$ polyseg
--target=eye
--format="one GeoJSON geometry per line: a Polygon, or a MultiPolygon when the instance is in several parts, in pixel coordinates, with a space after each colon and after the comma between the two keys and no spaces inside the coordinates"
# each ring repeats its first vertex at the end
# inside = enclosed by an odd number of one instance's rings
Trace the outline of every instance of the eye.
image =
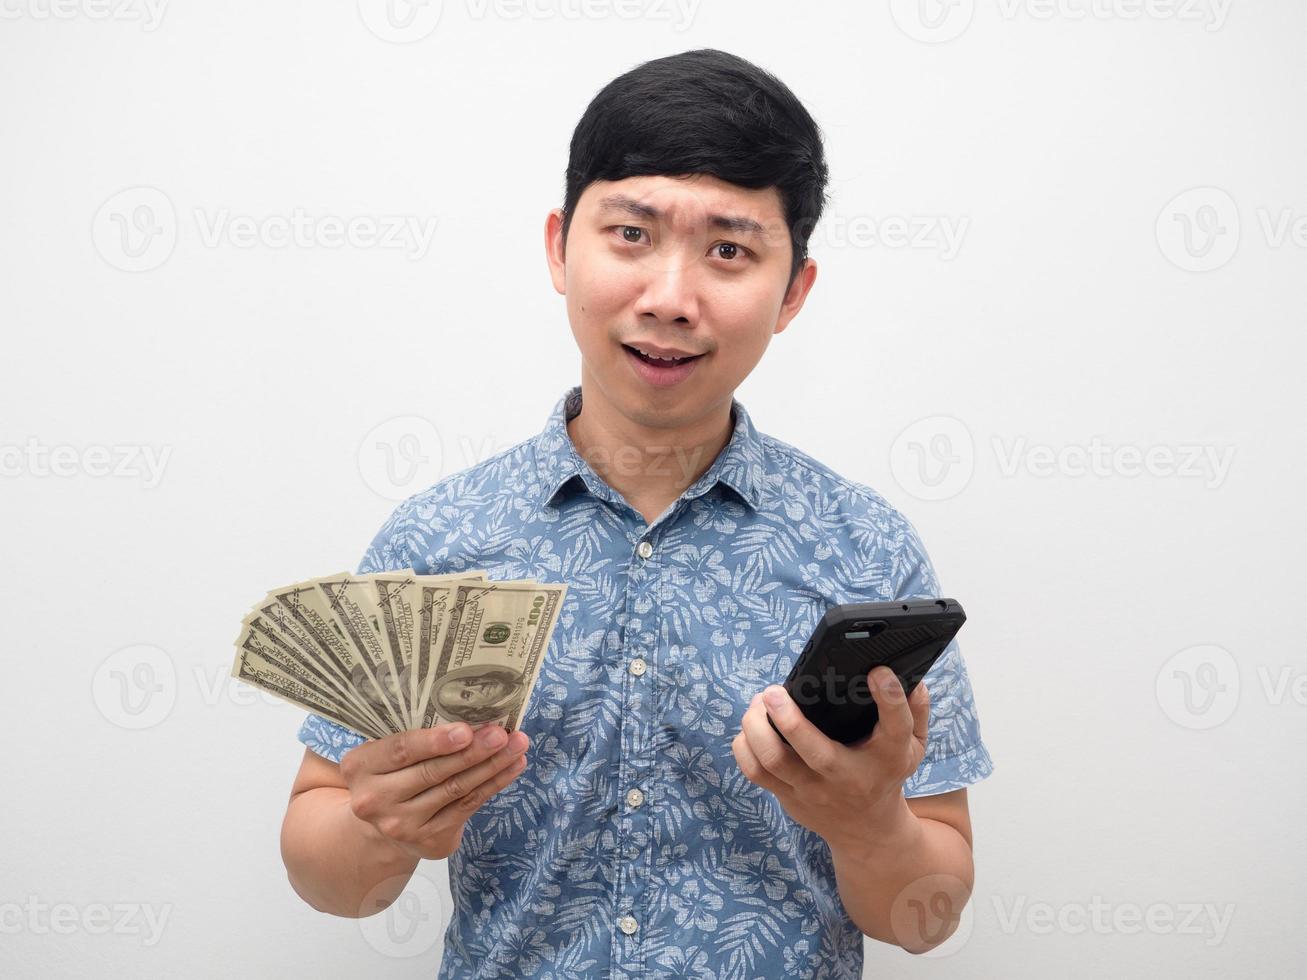
{"type": "Polygon", "coordinates": [[[620,225],[613,228],[621,235],[623,243],[630,244],[641,244],[641,236],[646,234],[646,230],[638,226],[620,225]],[[633,238],[630,233],[634,233],[633,238]]]}
{"type": "Polygon", "coordinates": [[[752,253],[743,247],[731,242],[722,242],[713,246],[712,250],[717,252],[719,257],[725,259],[731,264],[737,263],[741,257],[749,257],[752,253]]]}

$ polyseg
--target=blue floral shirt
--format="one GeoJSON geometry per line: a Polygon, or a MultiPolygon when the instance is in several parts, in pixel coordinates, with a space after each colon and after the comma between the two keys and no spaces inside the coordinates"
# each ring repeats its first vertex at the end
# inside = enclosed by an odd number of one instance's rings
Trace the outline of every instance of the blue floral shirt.
{"type": "MultiPolygon", "coordinates": [[[[569,584],[564,606],[521,727],[531,738],[526,771],[473,814],[448,865],[453,906],[438,977],[533,977],[860,978],[864,938],[841,904],[828,844],[787,816],[774,795],[749,781],[738,768],[730,746],[754,693],[783,680],[822,615],[831,604],[941,595],[934,571],[912,524],[872,489],[843,478],[792,446],[758,432],[742,405],[733,399],[733,435],[706,472],[650,525],[578,455],[565,426],[582,402],[576,386],[561,396],[542,432],[403,501],[383,526],[360,563],[359,573],[412,567],[425,575],[483,568],[492,579],[528,578],[569,584]]],[[[981,780],[993,767],[981,735],[966,668],[955,641],[926,675],[932,706],[925,759],[904,787],[908,796],[943,793],[981,780]]],[[[334,762],[363,738],[312,714],[298,734],[310,749],[334,762]]]]}

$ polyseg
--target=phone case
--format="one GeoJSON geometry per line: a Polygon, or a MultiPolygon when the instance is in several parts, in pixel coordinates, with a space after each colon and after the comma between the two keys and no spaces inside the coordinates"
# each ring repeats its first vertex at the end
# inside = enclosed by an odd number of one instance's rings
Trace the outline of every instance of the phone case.
{"type": "MultiPolygon", "coordinates": [[[[909,696],[967,619],[960,603],[952,599],[908,599],[883,602],[843,604],[831,607],[817,626],[783,684],[804,715],[829,738],[848,745],[870,735],[878,719],[878,710],[867,683],[867,672],[880,664],[893,669],[909,696]]],[[[784,743],[789,744],[769,715],[768,719],[784,743]]]]}

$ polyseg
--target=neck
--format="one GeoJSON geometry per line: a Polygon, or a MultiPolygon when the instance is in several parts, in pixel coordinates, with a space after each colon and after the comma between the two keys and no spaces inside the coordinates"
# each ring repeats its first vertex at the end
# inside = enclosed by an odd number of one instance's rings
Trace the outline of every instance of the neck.
{"type": "Polygon", "coordinates": [[[690,485],[706,472],[729,441],[733,426],[729,399],[697,419],[675,428],[650,427],[621,414],[605,399],[597,385],[588,381],[583,369],[581,412],[567,423],[567,431],[578,453],[607,484],[651,522],[690,485]]]}

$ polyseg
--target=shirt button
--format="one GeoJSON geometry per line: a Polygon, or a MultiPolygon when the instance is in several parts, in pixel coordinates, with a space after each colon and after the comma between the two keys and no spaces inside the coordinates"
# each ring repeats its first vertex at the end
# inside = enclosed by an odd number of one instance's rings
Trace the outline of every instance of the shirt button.
{"type": "Polygon", "coordinates": [[[625,934],[630,935],[634,933],[638,928],[638,924],[635,918],[629,915],[624,915],[618,921],[618,926],[625,934]]]}
{"type": "Polygon", "coordinates": [[[641,540],[637,547],[637,554],[643,559],[647,559],[653,554],[653,545],[647,540],[641,540]]]}
{"type": "Polygon", "coordinates": [[[630,662],[629,669],[630,673],[638,677],[644,675],[646,668],[646,662],[641,658],[637,657],[630,662]]]}
{"type": "Polygon", "coordinates": [[[643,792],[637,788],[631,788],[626,795],[626,801],[629,806],[633,808],[637,808],[642,805],[644,798],[643,792]]]}

